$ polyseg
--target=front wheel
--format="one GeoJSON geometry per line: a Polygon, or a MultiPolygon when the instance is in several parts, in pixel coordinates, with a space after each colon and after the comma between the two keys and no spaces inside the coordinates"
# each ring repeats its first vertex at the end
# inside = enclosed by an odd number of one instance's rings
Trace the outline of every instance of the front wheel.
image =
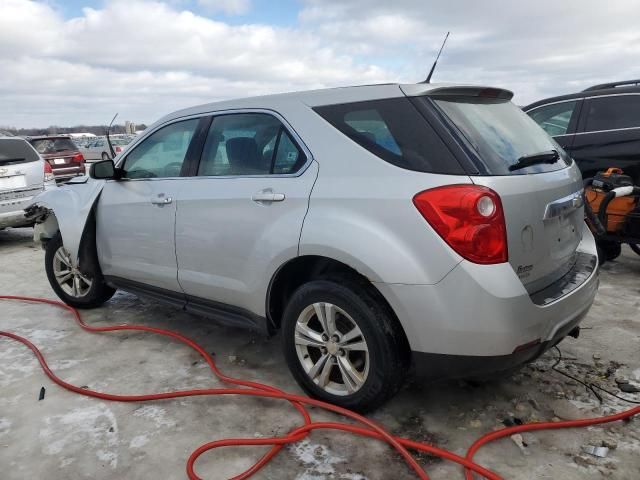
{"type": "Polygon", "coordinates": [[[295,379],[307,393],[322,400],[350,409],[365,411],[375,408],[395,394],[403,383],[409,362],[408,345],[404,334],[386,306],[370,291],[370,287],[357,282],[342,279],[338,282],[329,280],[315,280],[300,287],[293,295],[286,308],[283,318],[283,350],[288,365],[295,379]]]}
{"type": "Polygon", "coordinates": [[[113,296],[116,290],[108,286],[104,280],[96,259],[86,262],[90,266],[83,271],[73,265],[70,254],[64,247],[59,231],[47,244],[45,255],[45,270],[51,286],[59,298],[67,304],[76,308],[93,308],[101,305],[113,296]]]}

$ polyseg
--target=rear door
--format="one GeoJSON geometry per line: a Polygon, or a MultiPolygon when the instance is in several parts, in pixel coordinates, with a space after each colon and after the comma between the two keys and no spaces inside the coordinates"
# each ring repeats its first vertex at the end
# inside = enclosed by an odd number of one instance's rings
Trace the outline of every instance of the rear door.
{"type": "Polygon", "coordinates": [[[583,172],[584,177],[593,177],[598,171],[605,170],[610,167],[619,167],[634,178],[636,184],[640,184],[640,94],[617,94],[594,97],[586,99],[571,152],[583,172]]]}
{"type": "Polygon", "coordinates": [[[179,269],[178,278],[194,309],[202,299],[212,302],[228,304],[258,313],[263,312],[267,285],[276,268],[298,254],[298,242],[312,187],[316,177],[317,168],[300,141],[282,119],[271,112],[256,111],[243,113],[216,115],[211,123],[196,174],[179,194],[176,225],[176,248],[179,269]]]}
{"type": "Polygon", "coordinates": [[[534,121],[507,99],[440,95],[433,98],[434,104],[449,120],[460,134],[459,138],[478,166],[479,174],[471,176],[472,182],[491,188],[499,194],[504,208],[507,229],[509,261],[528,292],[538,291],[561,277],[573,266],[575,251],[582,238],[583,224],[583,211],[581,199],[582,183],[579,170],[557,143],[540,129],[534,121]],[[517,169],[510,169],[521,157],[546,152],[557,150],[559,159],[553,163],[544,163],[517,169]]]}
{"type": "Polygon", "coordinates": [[[175,251],[175,230],[176,196],[185,180],[183,170],[191,142],[198,127],[199,119],[190,119],[172,123],[157,130],[139,143],[124,159],[120,165],[123,179],[107,181],[101,194],[97,209],[97,240],[99,260],[104,274],[174,292],[181,292],[177,277],[177,267],[175,251]]]}

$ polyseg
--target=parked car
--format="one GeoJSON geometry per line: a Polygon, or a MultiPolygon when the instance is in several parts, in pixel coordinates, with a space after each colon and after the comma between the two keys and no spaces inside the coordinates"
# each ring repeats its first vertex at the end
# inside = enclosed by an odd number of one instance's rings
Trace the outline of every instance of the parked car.
{"type": "Polygon", "coordinates": [[[46,242],[45,268],[53,290],[68,304],[82,308],[97,307],[108,300],[117,288],[149,296],[233,325],[245,325],[271,333],[281,330],[285,358],[296,380],[309,394],[343,406],[365,410],[381,404],[400,388],[411,361],[431,376],[470,376],[511,369],[534,359],[575,330],[592,304],[598,285],[596,247],[584,220],[581,174],[572,159],[521,110],[511,103],[512,92],[486,87],[398,84],[331,89],[237,100],[194,107],[168,115],[147,130],[116,159],[92,163],[90,175],[37,198],[29,213],[40,222],[35,235],[46,242]]]}
{"type": "MultiPolygon", "coordinates": [[[[85,145],[81,150],[87,162],[88,161],[107,160],[112,158],[106,137],[97,137],[85,145]]],[[[116,155],[123,151],[125,146],[131,141],[130,137],[124,136],[111,136],[110,139],[115,151],[116,155]]]]}
{"type": "Polygon", "coordinates": [[[10,227],[21,227],[33,225],[33,221],[25,217],[24,208],[32,202],[33,197],[45,190],[56,186],[51,167],[43,160],[29,143],[22,138],[13,136],[9,137],[0,136],[0,230],[10,227]]]}
{"type": "Polygon", "coordinates": [[[636,184],[640,184],[640,80],[631,80],[597,85],[580,92],[541,100],[525,107],[524,110],[575,159],[585,178],[590,178],[600,171],[605,171],[610,167],[622,168],[626,174],[631,176],[636,184]]]}
{"type": "Polygon", "coordinates": [[[75,177],[85,175],[85,160],[82,154],[69,136],[63,135],[49,135],[47,136],[39,136],[27,137],[27,139],[41,156],[48,162],[52,169],[57,182],[63,182],[75,177]]]}

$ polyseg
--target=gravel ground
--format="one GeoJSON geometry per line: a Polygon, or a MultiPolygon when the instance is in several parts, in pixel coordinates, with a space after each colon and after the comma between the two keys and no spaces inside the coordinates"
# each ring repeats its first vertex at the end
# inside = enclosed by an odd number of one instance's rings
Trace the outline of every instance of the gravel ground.
{"type": "MultiPolygon", "coordinates": [[[[31,353],[19,344],[0,338],[0,477],[4,479],[184,479],[185,463],[191,451],[201,444],[216,438],[269,436],[285,432],[299,420],[286,403],[246,398],[194,398],[143,404],[108,403],[74,395],[54,385],[41,372],[31,353]],[[37,401],[42,386],[46,389],[45,399],[37,401]]],[[[428,384],[414,377],[394,400],[370,416],[397,434],[435,443],[462,454],[477,436],[510,421],[566,419],[604,414],[623,409],[625,404],[605,396],[603,405],[580,384],[549,370],[558,354],[553,350],[508,379],[486,383],[455,382],[428,384]]],[[[54,370],[70,382],[99,390],[125,394],[217,385],[198,356],[179,344],[152,335],[123,333],[94,335],[80,331],[66,313],[50,306],[0,302],[0,328],[29,337],[42,349],[54,370]]],[[[640,419],[587,429],[523,434],[521,447],[510,438],[484,448],[477,456],[477,461],[510,479],[562,479],[609,478],[633,480],[640,478],[640,419]],[[606,459],[583,453],[583,445],[610,446],[606,459]]],[[[600,291],[579,339],[567,339],[559,345],[565,357],[559,368],[619,392],[616,380],[640,386],[640,258],[625,248],[622,258],[603,267],[600,291]]],[[[266,339],[242,330],[221,327],[205,319],[120,292],[106,306],[83,314],[89,324],[138,323],[172,329],[199,341],[209,351],[215,352],[220,367],[230,375],[266,382],[292,392],[301,393],[289,374],[280,353],[279,338],[266,339]]],[[[339,433],[317,432],[298,444],[286,448],[273,463],[254,477],[262,479],[349,480],[408,479],[414,476],[392,451],[380,443],[339,433]]],[[[31,229],[0,230],[0,293],[55,298],[43,271],[44,252],[31,241],[31,229]]],[[[203,478],[229,478],[251,464],[265,449],[226,449],[204,456],[196,468],[203,478]]],[[[462,478],[459,467],[427,456],[420,456],[433,480],[462,478]]],[[[315,411],[316,419],[336,420],[334,416],[315,411]]]]}

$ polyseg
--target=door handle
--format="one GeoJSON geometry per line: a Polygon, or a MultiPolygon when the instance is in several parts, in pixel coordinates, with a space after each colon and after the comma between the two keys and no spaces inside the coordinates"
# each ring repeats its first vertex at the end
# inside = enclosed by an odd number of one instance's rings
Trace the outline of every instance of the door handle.
{"type": "Polygon", "coordinates": [[[253,195],[251,199],[255,202],[263,202],[267,203],[274,202],[280,202],[285,200],[285,194],[280,193],[266,192],[260,192],[253,195]]]}
{"type": "Polygon", "coordinates": [[[172,197],[168,196],[166,196],[163,194],[159,194],[158,196],[151,199],[151,203],[155,205],[164,205],[171,204],[172,202],[172,197]]]}

